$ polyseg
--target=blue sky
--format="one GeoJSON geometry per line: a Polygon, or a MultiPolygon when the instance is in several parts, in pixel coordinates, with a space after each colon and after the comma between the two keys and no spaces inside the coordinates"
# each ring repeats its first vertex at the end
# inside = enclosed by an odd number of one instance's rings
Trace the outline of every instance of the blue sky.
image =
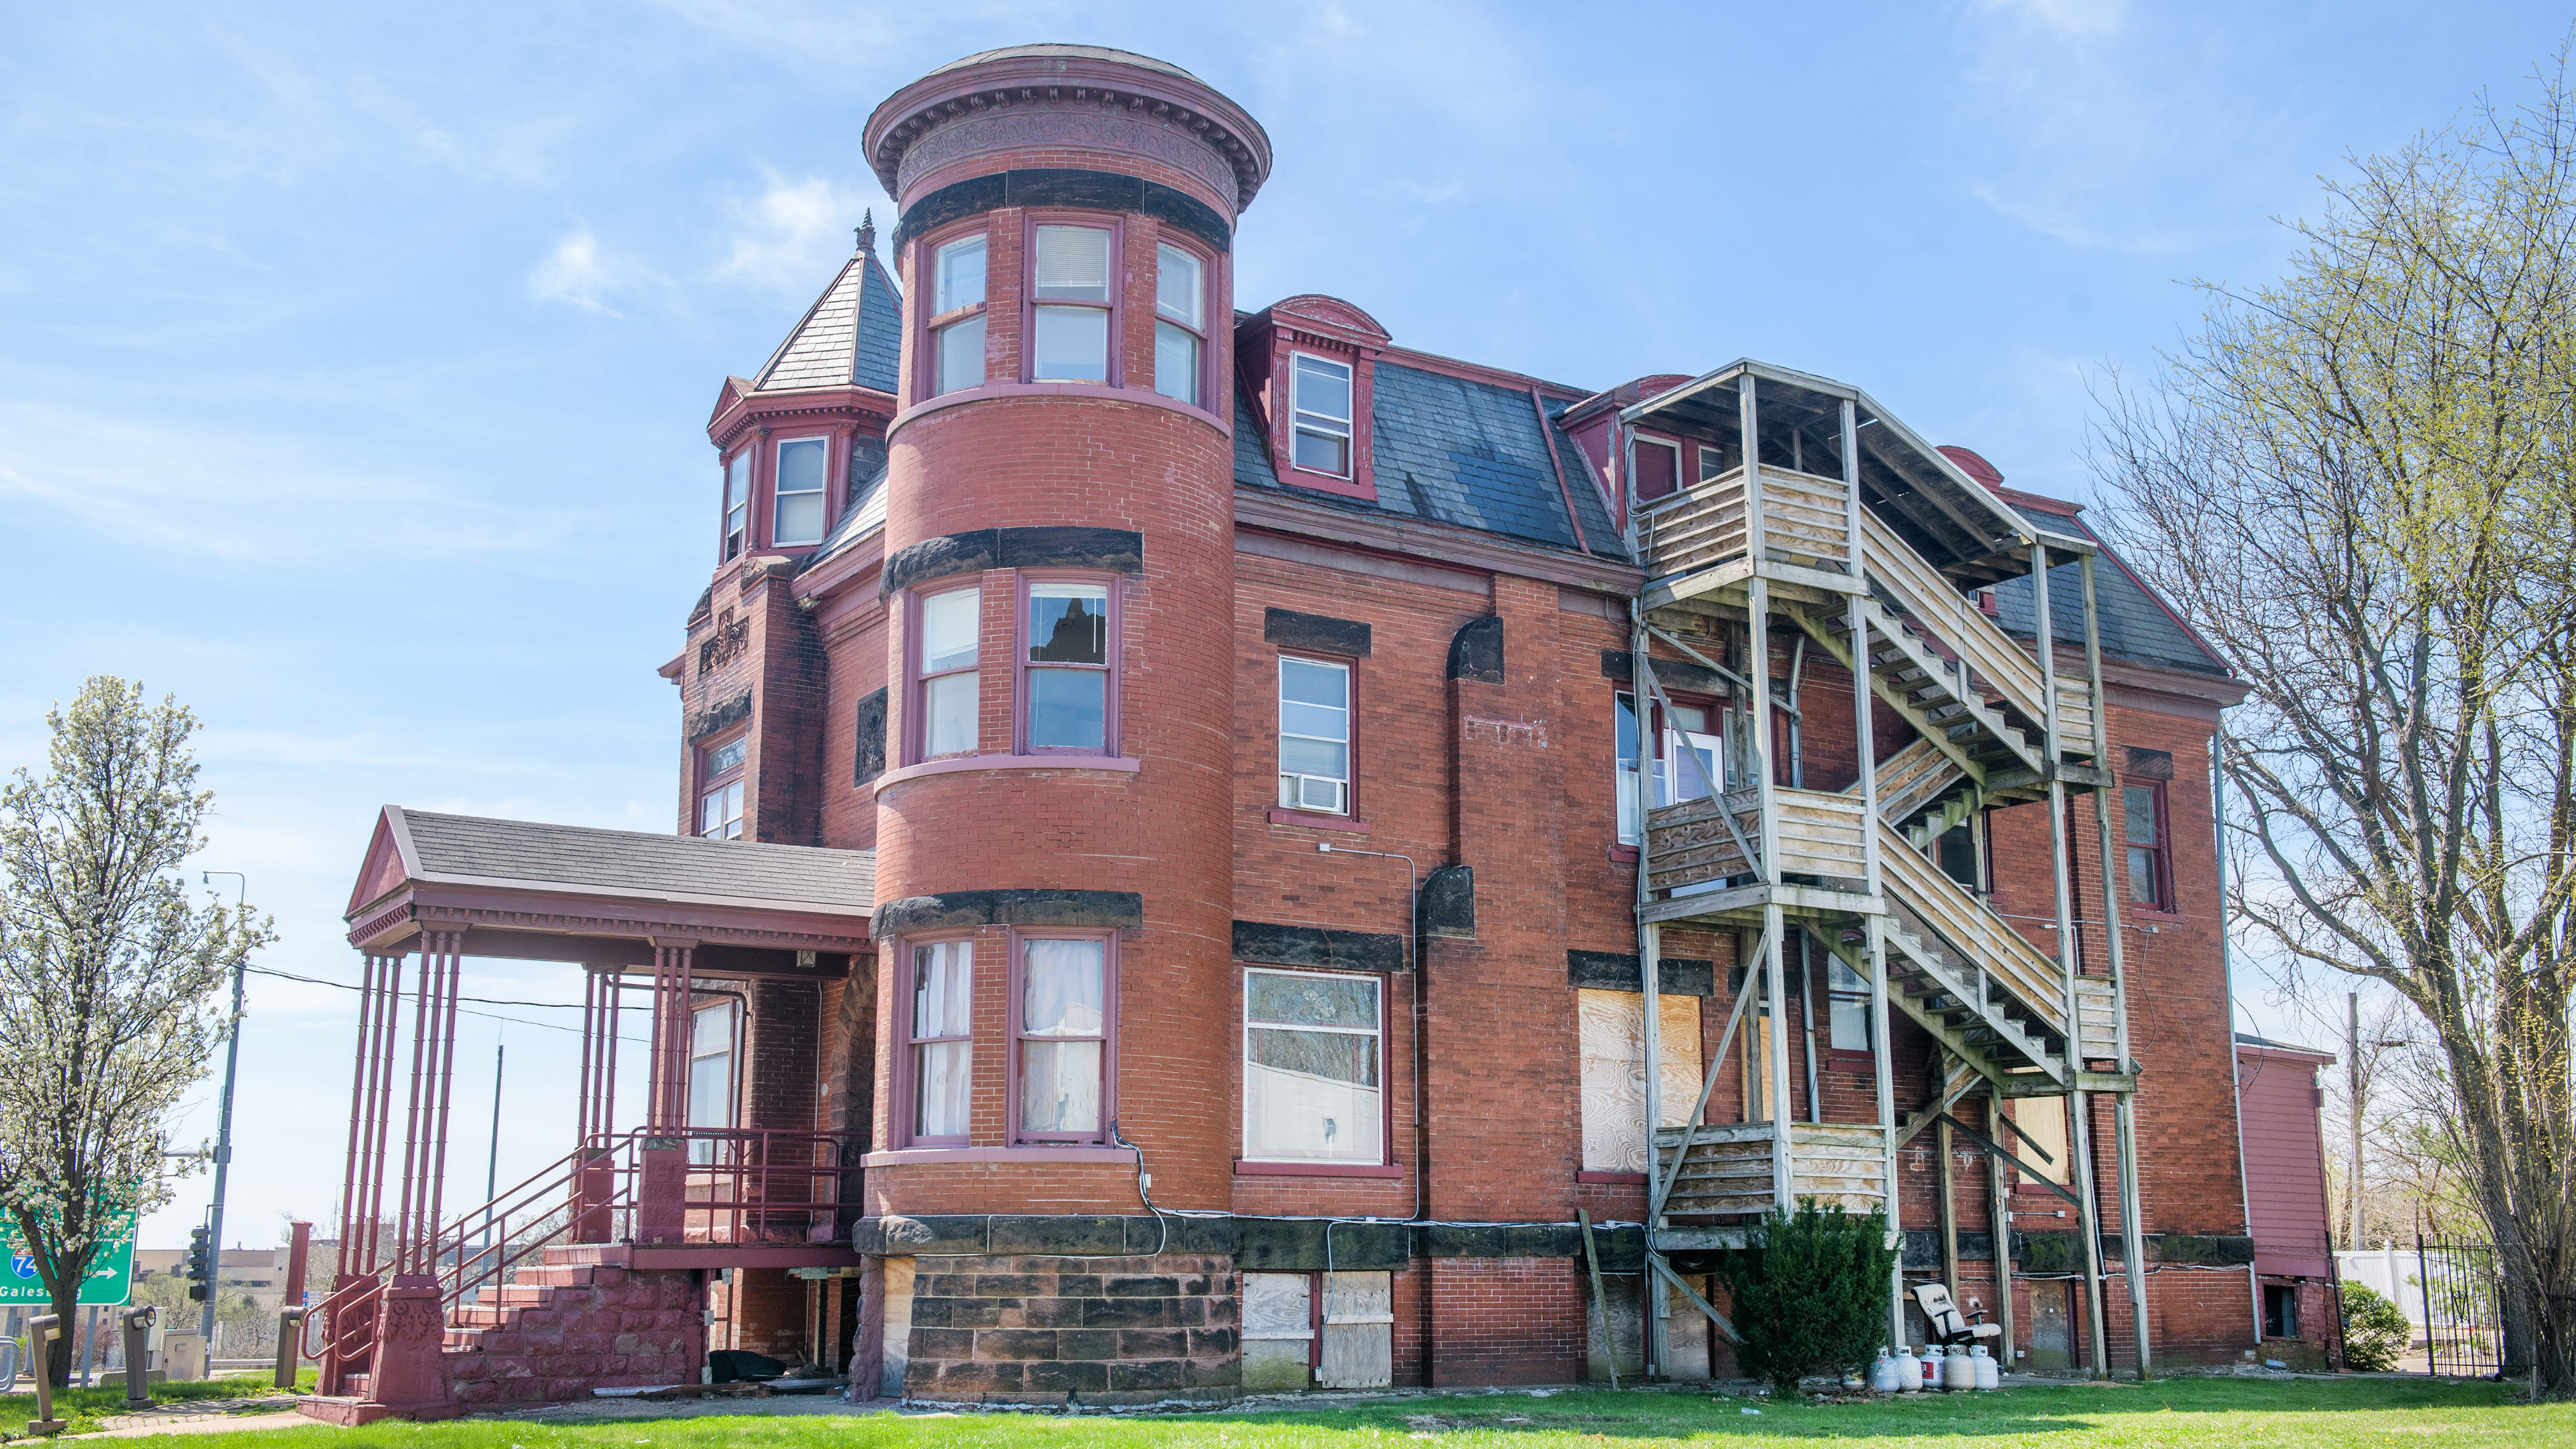
{"type": "MultiPolygon", "coordinates": [[[[12,567],[0,609],[17,664],[0,676],[0,767],[41,760],[43,709],[101,671],[176,693],[208,722],[200,749],[219,807],[205,866],[244,871],[285,937],[264,964],[315,978],[356,979],[338,918],[379,803],[649,829],[675,823],[676,693],[656,675],[711,564],[717,477],[702,427],[723,375],[755,368],[831,274],[864,207],[891,214],[858,153],[863,118],[894,87],[962,53],[1035,39],[1104,42],[1175,61],[1241,101],[1270,130],[1278,168],[1242,225],[1236,291],[1247,307],[1308,290],[1356,301],[1404,343],[1588,387],[1750,355],[1857,382],[1934,440],[1976,446],[2018,486],[2083,498],[2087,370],[2145,367],[2200,310],[2181,278],[2261,279],[2287,250],[2276,218],[2314,207],[2317,175],[2445,120],[2485,85],[2509,96],[2569,22],[2545,6],[2119,4],[2119,0],[1998,0],[1879,6],[1003,5],[459,3],[431,7],[0,4],[0,529],[12,567]]],[[[338,1186],[352,1024],[350,993],[254,977],[229,1240],[270,1243],[289,1214],[329,1220],[338,1186]]],[[[461,1040],[452,1201],[480,1183],[496,1038],[511,1048],[499,1149],[504,1180],[560,1154],[570,1087],[565,1012],[488,1007],[461,1040]]],[[[575,1000],[569,971],[472,962],[467,995],[575,1000]]],[[[179,1243],[207,1190],[197,1178],[147,1227],[146,1243],[179,1243]]],[[[175,1124],[190,1142],[213,1131],[211,1083],[175,1124]]]]}

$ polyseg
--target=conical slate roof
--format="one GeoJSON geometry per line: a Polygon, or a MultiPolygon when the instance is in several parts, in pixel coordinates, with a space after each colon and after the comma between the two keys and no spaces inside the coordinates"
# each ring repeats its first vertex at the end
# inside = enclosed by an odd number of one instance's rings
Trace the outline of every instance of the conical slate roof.
{"type": "Polygon", "coordinates": [[[770,392],[855,385],[891,394],[897,387],[901,333],[900,298],[894,282],[865,245],[850,260],[751,381],[753,392],[770,392]]]}

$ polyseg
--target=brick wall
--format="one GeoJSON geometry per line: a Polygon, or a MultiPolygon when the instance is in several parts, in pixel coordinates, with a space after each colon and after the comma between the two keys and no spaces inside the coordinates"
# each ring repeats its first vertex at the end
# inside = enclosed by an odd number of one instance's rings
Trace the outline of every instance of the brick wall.
{"type": "Polygon", "coordinates": [[[1438,1386],[1495,1383],[1565,1383],[1579,1379],[1585,1351],[1585,1282],[1581,1262],[1568,1259],[1442,1259],[1430,1260],[1427,1274],[1430,1304],[1428,1383],[1438,1386]]]}

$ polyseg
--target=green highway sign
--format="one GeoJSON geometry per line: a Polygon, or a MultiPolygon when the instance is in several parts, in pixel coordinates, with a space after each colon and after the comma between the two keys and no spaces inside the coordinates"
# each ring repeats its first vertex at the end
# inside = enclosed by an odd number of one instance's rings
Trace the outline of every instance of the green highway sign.
{"type": "MultiPolygon", "coordinates": [[[[77,1300],[82,1305],[113,1306],[125,1304],[130,1296],[136,1221],[131,1209],[110,1215],[77,1300]]],[[[51,1299],[14,1215],[8,1213],[0,1230],[0,1243],[9,1255],[5,1267],[0,1267],[0,1307],[50,1306],[51,1299]]]]}

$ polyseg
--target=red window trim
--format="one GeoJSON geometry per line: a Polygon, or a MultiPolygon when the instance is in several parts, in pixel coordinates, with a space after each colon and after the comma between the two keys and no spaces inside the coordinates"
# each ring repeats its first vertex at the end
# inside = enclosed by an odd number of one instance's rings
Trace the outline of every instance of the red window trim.
{"type": "Polygon", "coordinates": [[[1632,430],[1632,439],[1639,451],[1649,447],[1661,447],[1669,450],[1673,459],[1672,488],[1649,499],[1642,493],[1642,473],[1634,481],[1638,505],[1642,508],[1689,491],[1695,484],[1686,480],[1685,462],[1696,463],[1696,455],[1690,451],[1684,440],[1673,434],[1648,434],[1640,430],[1632,430]]]}
{"type": "MultiPolygon", "coordinates": [[[[982,688],[980,675],[986,651],[984,644],[982,580],[979,574],[966,583],[952,582],[960,576],[952,576],[906,591],[905,696],[903,739],[903,765],[908,767],[938,760],[970,758],[982,752],[981,705],[982,688]],[[939,755],[926,755],[926,678],[923,673],[924,616],[927,601],[934,596],[971,590],[977,594],[977,651],[975,669],[978,673],[977,746],[972,750],[939,755]]],[[[942,677],[965,670],[941,670],[942,677]]]]}
{"type": "MultiPolygon", "coordinates": [[[[1674,705],[1702,708],[1711,715],[1721,743],[1732,737],[1734,696],[1667,690],[1666,694],[1674,705]]],[[[1652,751],[1640,755],[1640,769],[1648,770],[1647,761],[1664,761],[1671,731],[1663,705],[1649,696],[1647,712],[1640,726],[1640,749],[1652,751]]],[[[1629,788],[1619,775],[1615,733],[1620,701],[1627,701],[1633,716],[1638,692],[1634,687],[1613,686],[1612,717],[1613,791],[1623,791],[1629,788]]],[[[1614,795],[1611,808],[1612,836],[1609,846],[1612,860],[1632,863],[1637,859],[1638,843],[1619,839],[1617,833],[1620,802],[1614,795]]],[[[1717,767],[1722,778],[1729,764],[1722,754],[1717,767]]]]}
{"type": "MultiPolygon", "coordinates": [[[[1022,236],[1019,367],[1015,380],[1024,383],[1048,381],[1115,389],[1125,388],[1123,335],[1127,309],[1125,264],[1126,214],[1075,209],[1032,209],[1024,214],[1022,236]],[[1035,297],[1036,233],[1039,226],[1075,226],[1108,231],[1107,282],[1107,304],[1054,300],[1042,302],[1035,297]],[[1040,379],[1035,376],[1035,311],[1040,305],[1087,308],[1106,311],[1105,378],[1099,384],[1077,379],[1040,379]]],[[[988,253],[988,298],[991,279],[988,253]]]]}
{"type": "Polygon", "coordinates": [[[903,1052],[895,1095],[896,1114],[892,1134],[899,1148],[965,1146],[972,1140],[975,1031],[973,1004],[982,964],[975,959],[976,932],[969,930],[893,938],[890,942],[903,966],[898,976],[898,1008],[901,1014],[903,1052]],[[963,1038],[949,1037],[921,1039],[912,1035],[917,1016],[914,998],[917,964],[914,953],[919,948],[961,942],[969,946],[969,1016],[967,1033],[963,1038]],[[969,1044],[969,1130],[967,1134],[928,1136],[913,1131],[919,1116],[919,1048],[926,1042],[962,1040],[969,1044]]]}
{"type": "Polygon", "coordinates": [[[1283,461],[1287,471],[1328,482],[1314,485],[1337,491],[1359,494],[1362,483],[1362,360],[1357,356],[1336,356],[1291,344],[1285,352],[1284,442],[1283,461]],[[1336,474],[1306,467],[1294,461],[1297,430],[1297,359],[1302,356],[1348,370],[1351,416],[1345,420],[1350,430],[1346,439],[1348,471],[1336,474]]]}
{"type": "Polygon", "coordinates": [[[1360,822],[1358,781],[1361,761],[1358,698],[1360,691],[1359,656],[1338,655],[1320,651],[1282,648],[1275,651],[1277,659],[1296,659],[1312,663],[1341,666],[1347,671],[1345,809],[1339,813],[1276,806],[1280,738],[1284,728],[1281,670],[1274,661],[1272,728],[1273,762],[1270,783],[1271,808],[1321,820],[1360,822]]]}
{"type": "MultiPolygon", "coordinates": [[[[1215,373],[1217,346],[1217,320],[1216,287],[1218,264],[1216,256],[1200,242],[1177,230],[1157,228],[1156,246],[1168,245],[1195,258],[1200,265],[1201,323],[1195,330],[1177,321],[1173,324],[1192,331],[1200,338],[1197,401],[1181,404],[1214,414],[1220,380],[1215,373]]],[[[1160,258],[1158,249],[1155,255],[1152,320],[1157,327],[1166,320],[1159,308],[1160,258]]],[[[1169,398],[1154,386],[1156,379],[1149,377],[1144,390],[1169,398]]],[[[1156,344],[1149,338],[1149,356],[1156,344]]]]}
{"type": "Polygon", "coordinates": [[[1394,1114],[1395,1095],[1391,1079],[1392,1053],[1391,973],[1345,970],[1327,970],[1238,962],[1235,1053],[1239,1073],[1248,1074],[1250,1031],[1248,977],[1252,972],[1297,976],[1367,979],[1376,983],[1379,1013],[1376,1031],[1379,1057],[1378,1068],[1381,1115],[1380,1157],[1374,1164],[1340,1159],[1255,1159],[1248,1157],[1247,1118],[1249,1110],[1248,1081],[1240,1084],[1235,1126],[1238,1154],[1235,1161],[1237,1175],[1269,1175],[1278,1168],[1316,1168],[1330,1171],[1279,1173],[1275,1175],[1360,1176],[1401,1175],[1402,1164],[1395,1161],[1394,1114]],[[1397,1169],[1394,1173],[1351,1172],[1352,1167],[1397,1169]]]}
{"type": "Polygon", "coordinates": [[[749,726],[745,725],[698,744],[693,762],[693,773],[696,777],[693,795],[698,807],[692,812],[692,835],[701,838],[741,838],[740,834],[730,837],[707,837],[703,834],[705,823],[705,800],[714,792],[738,781],[746,783],[743,816],[747,831],[750,813],[748,738],[749,726]],[[742,763],[724,772],[711,775],[706,767],[714,752],[738,740],[745,742],[745,755],[742,763]]]}
{"type": "Polygon", "coordinates": [[[1116,1109],[1119,998],[1118,985],[1118,931],[1014,927],[1006,933],[1008,956],[1005,1086],[1004,1108],[1008,1142],[1013,1146],[1048,1147],[1107,1145],[1116,1109]],[[1087,1134],[1033,1134],[1024,1130],[1018,1119],[1023,1032],[1024,944],[1034,940],[1097,940],[1103,945],[1103,1011],[1100,1096],[1097,1128],[1087,1134]]]}
{"type": "Polygon", "coordinates": [[[841,429],[768,433],[765,461],[768,481],[765,491],[755,484],[756,506],[754,511],[762,515],[762,534],[772,551],[800,551],[816,548],[829,536],[838,516],[839,497],[832,481],[846,471],[846,464],[836,465],[843,453],[841,429]],[[776,539],[777,485],[780,472],[778,461],[786,444],[819,439],[824,445],[823,498],[824,516],[817,538],[811,543],[780,544],[776,539]]]}
{"type": "Polygon", "coordinates": [[[755,551],[754,541],[757,537],[758,491],[757,484],[759,433],[727,452],[720,452],[719,566],[755,551]],[[730,494],[732,466],[738,459],[747,462],[744,484],[742,544],[739,549],[731,549],[732,533],[726,524],[731,508],[730,494]]]}
{"type": "Polygon", "coordinates": [[[1123,612],[1124,574],[1065,569],[1015,570],[1012,658],[1012,754],[1035,757],[1118,758],[1121,687],[1123,683],[1123,612]],[[1032,583],[1105,583],[1107,595],[1103,741],[1098,749],[1028,744],[1028,716],[1032,702],[1027,675],[1031,667],[1028,631],[1032,583]]]}
{"type": "Polygon", "coordinates": [[[2127,852],[2137,847],[2127,839],[2125,825],[2126,789],[2143,788],[2151,791],[2155,820],[2154,867],[2154,900],[2141,902],[2123,892],[2124,905],[2130,910],[2178,917],[2173,884],[2172,857],[2172,835],[2169,811],[2169,780],[2119,776],[2122,791],[2121,808],[2114,816],[2120,848],[2120,860],[2124,886],[2132,879],[2127,852]]]}
{"type": "Polygon", "coordinates": [[[913,283],[922,306],[910,340],[914,381],[909,393],[915,404],[942,395],[937,386],[936,334],[948,326],[980,314],[987,319],[985,383],[991,381],[991,304],[993,289],[993,255],[991,219],[988,213],[931,233],[914,242],[917,273],[913,283]],[[986,240],[986,275],[983,301],[933,316],[926,309],[936,304],[937,257],[940,248],[979,233],[986,240]]]}

